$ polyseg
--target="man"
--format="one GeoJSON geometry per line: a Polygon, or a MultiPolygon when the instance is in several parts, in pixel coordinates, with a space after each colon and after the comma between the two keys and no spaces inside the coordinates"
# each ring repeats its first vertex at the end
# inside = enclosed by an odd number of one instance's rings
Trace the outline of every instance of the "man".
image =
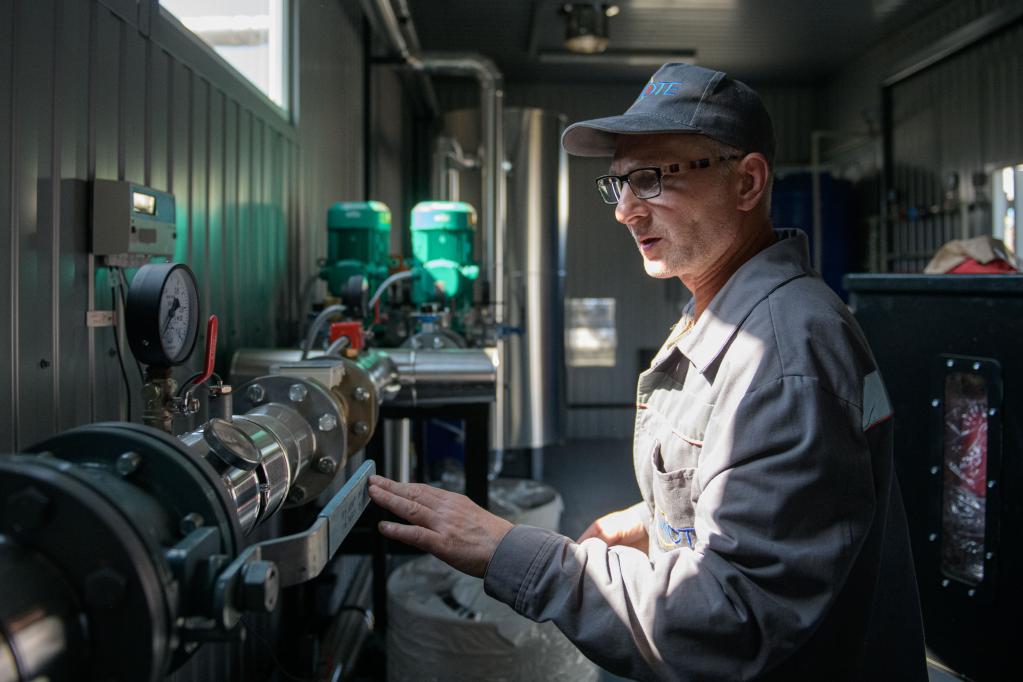
{"type": "Polygon", "coordinates": [[[484,577],[487,592],[533,620],[552,620],[589,657],[618,674],[644,679],[715,680],[762,679],[926,679],[921,621],[905,521],[891,460],[891,408],[874,360],[853,317],[808,265],[806,236],[796,231],[773,231],[768,216],[774,141],[771,121],[757,93],[725,74],[693,66],[668,63],[657,72],[625,115],[578,123],[566,129],[562,143],[571,154],[613,156],[609,174],[597,180],[598,190],[633,236],[650,277],[678,277],[693,295],[682,318],[639,382],[633,460],[643,502],[594,522],[577,543],[552,532],[508,524],[461,497],[423,486],[371,479],[371,499],[414,525],[381,523],[383,535],[421,547],[467,573],[484,577]]]}

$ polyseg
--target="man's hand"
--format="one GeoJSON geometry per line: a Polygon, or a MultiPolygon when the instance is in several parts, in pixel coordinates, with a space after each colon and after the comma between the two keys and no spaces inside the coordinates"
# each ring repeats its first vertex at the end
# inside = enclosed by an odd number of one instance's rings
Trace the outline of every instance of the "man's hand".
{"type": "Polygon", "coordinates": [[[441,490],[428,485],[399,483],[380,476],[371,476],[368,495],[378,505],[412,524],[408,525],[382,521],[378,527],[382,535],[389,539],[397,540],[434,555],[459,570],[476,577],[482,577],[498,545],[513,524],[484,510],[463,495],[441,490]]]}
{"type": "Polygon", "coordinates": [[[647,552],[648,535],[638,504],[628,508],[608,514],[594,521],[576,541],[580,543],[589,538],[595,537],[604,541],[608,546],[621,545],[632,547],[647,552]]]}

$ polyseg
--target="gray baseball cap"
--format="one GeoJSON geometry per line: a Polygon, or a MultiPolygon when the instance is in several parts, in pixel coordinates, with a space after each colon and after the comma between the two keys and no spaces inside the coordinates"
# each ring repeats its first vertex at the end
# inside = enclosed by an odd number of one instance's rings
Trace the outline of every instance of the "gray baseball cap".
{"type": "Polygon", "coordinates": [[[626,134],[685,133],[701,134],[739,149],[744,153],[761,152],[773,166],[775,141],[771,119],[760,97],[753,89],[721,72],[687,64],[669,63],[662,66],[651,78],[629,109],[621,115],[583,121],[572,124],[563,133],[562,144],[566,151],[574,155],[593,157],[614,155],[617,135],[626,134]]]}

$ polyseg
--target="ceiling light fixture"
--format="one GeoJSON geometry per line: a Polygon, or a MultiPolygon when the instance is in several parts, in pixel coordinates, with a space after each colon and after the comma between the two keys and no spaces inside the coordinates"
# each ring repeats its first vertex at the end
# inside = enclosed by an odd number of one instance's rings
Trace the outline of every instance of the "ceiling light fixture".
{"type": "Polygon", "coordinates": [[[566,21],[565,48],[572,52],[583,54],[598,54],[604,52],[608,45],[608,19],[618,14],[619,10],[617,5],[601,2],[576,2],[564,4],[560,11],[566,21]]]}

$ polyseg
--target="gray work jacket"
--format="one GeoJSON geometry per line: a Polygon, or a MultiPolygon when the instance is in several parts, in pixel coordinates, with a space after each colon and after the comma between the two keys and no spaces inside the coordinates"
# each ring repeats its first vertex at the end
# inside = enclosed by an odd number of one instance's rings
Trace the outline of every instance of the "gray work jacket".
{"type": "Polygon", "coordinates": [[[596,538],[579,544],[550,531],[516,525],[499,544],[485,575],[485,591],[533,620],[551,620],[590,658],[619,675],[651,680],[840,679],[926,680],[922,625],[904,513],[893,469],[891,406],[868,345],[847,308],[809,267],[806,237],[800,231],[777,231],[778,241],[738,268],[688,333],[673,334],[638,381],[634,463],[649,524],[650,552],[607,546],[596,538]]]}

